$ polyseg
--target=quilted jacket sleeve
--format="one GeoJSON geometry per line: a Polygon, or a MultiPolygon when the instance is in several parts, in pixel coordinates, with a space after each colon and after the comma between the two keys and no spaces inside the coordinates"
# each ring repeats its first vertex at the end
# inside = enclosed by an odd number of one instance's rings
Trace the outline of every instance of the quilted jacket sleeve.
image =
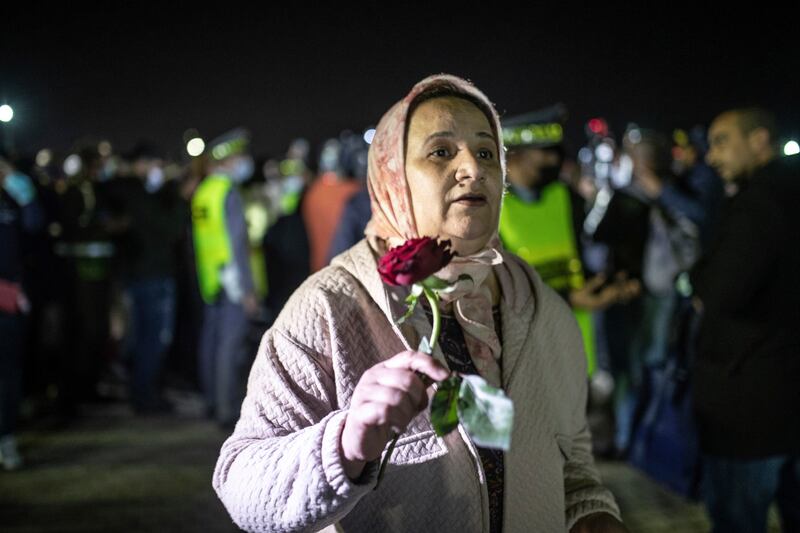
{"type": "Polygon", "coordinates": [[[213,486],[236,524],[246,531],[317,531],[345,516],[374,485],[375,466],[366,470],[359,483],[352,482],[344,472],[339,453],[339,444],[346,414],[338,405],[329,340],[323,306],[307,300],[296,306],[291,300],[288,306],[298,310],[293,317],[291,309],[264,336],[249,378],[247,395],[242,406],[241,417],[231,437],[224,443],[214,472],[213,486]]]}
{"type": "Polygon", "coordinates": [[[562,451],[568,451],[564,469],[566,519],[568,531],[582,517],[601,512],[608,513],[621,520],[619,509],[611,492],[603,486],[591,452],[591,436],[587,425],[579,433],[568,437],[568,442],[559,442],[562,451]]]}
{"type": "Polygon", "coordinates": [[[565,459],[564,470],[565,501],[567,531],[569,531],[578,520],[593,513],[608,513],[621,520],[620,512],[613,494],[603,484],[592,454],[592,440],[586,417],[585,407],[587,402],[588,388],[586,357],[577,324],[570,320],[570,324],[573,331],[570,338],[578,340],[576,347],[571,351],[577,355],[572,358],[572,375],[570,381],[576,385],[577,389],[571,409],[572,427],[579,429],[575,434],[557,436],[558,445],[565,459]]]}

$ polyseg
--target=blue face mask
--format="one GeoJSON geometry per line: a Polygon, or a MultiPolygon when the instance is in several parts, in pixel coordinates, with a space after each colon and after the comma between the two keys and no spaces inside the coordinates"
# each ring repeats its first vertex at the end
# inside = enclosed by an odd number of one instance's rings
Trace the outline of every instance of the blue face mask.
{"type": "Polygon", "coordinates": [[[235,182],[240,184],[244,182],[252,176],[254,171],[254,163],[251,157],[236,158],[237,159],[230,172],[230,178],[235,182]]]}
{"type": "Polygon", "coordinates": [[[101,170],[98,177],[99,181],[103,182],[111,179],[116,175],[117,166],[115,162],[111,159],[107,160],[101,170]]]}
{"type": "Polygon", "coordinates": [[[164,172],[162,168],[157,166],[153,166],[148,172],[145,183],[145,189],[150,193],[154,193],[158,191],[162,186],[165,180],[164,172]]]}
{"type": "Polygon", "coordinates": [[[24,207],[33,201],[36,195],[36,191],[31,179],[26,175],[15,171],[7,175],[3,183],[3,189],[22,207],[24,207]]]}
{"type": "Polygon", "coordinates": [[[296,175],[291,175],[283,178],[282,186],[283,192],[288,194],[292,193],[296,193],[303,189],[303,177],[296,175]]]}

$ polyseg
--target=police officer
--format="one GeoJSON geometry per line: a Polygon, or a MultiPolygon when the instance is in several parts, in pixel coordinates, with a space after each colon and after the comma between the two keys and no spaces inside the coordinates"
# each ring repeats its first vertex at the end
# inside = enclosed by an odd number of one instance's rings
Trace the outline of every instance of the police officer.
{"type": "Polygon", "coordinates": [[[253,161],[248,152],[249,136],[246,130],[240,128],[231,131],[210,142],[208,148],[210,172],[199,185],[191,200],[193,236],[200,293],[205,304],[203,329],[200,344],[200,377],[208,412],[224,427],[232,426],[236,421],[243,393],[245,365],[247,360],[246,345],[249,319],[258,314],[258,304],[249,262],[249,243],[242,201],[236,186],[247,180],[253,173],[253,161]]]}
{"type": "Polygon", "coordinates": [[[584,213],[582,201],[559,177],[564,159],[563,138],[563,124],[566,118],[566,109],[561,103],[548,108],[503,120],[503,137],[507,151],[508,192],[504,199],[500,217],[499,233],[505,247],[525,260],[535,268],[545,282],[564,297],[572,306],[584,339],[589,375],[596,369],[596,354],[594,329],[590,312],[629,297],[637,290],[634,284],[621,281],[606,285],[602,275],[585,280],[579,245],[584,213]]]}

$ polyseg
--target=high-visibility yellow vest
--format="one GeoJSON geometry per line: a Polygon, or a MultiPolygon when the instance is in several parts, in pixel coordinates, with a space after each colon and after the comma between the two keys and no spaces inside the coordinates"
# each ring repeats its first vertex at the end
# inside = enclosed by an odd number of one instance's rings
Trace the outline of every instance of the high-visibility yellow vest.
{"type": "Polygon", "coordinates": [[[232,260],[232,251],[225,221],[225,199],[233,184],[226,175],[217,174],[206,177],[199,185],[192,198],[191,205],[193,233],[198,279],[201,296],[206,303],[211,304],[215,302],[221,289],[220,270],[232,260]]]}
{"type": "MultiPolygon", "coordinates": [[[[574,235],[570,195],[567,186],[558,181],[544,187],[539,202],[525,202],[510,191],[504,199],[499,223],[499,234],[506,249],[516,254],[535,268],[545,283],[557,291],[563,293],[582,288],[585,282],[580,257],[574,235]]],[[[585,310],[572,309],[582,333],[587,359],[589,376],[593,374],[596,367],[596,351],[594,330],[591,313],[585,310]]]]}

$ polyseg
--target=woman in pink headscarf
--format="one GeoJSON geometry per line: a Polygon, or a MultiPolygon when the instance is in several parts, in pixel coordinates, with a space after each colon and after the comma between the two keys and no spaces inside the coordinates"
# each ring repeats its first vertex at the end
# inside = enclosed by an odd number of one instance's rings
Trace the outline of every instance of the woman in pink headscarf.
{"type": "Polygon", "coordinates": [[[613,496],[603,487],[593,463],[585,414],[587,383],[581,336],[567,306],[522,260],[502,249],[496,234],[504,184],[505,164],[497,114],[489,100],[473,85],[455,76],[437,75],[420,82],[382,117],[369,152],[369,185],[373,214],[364,240],[336,258],[330,266],[314,275],[294,294],[272,328],[264,336],[249,379],[248,393],[233,435],[224,443],[214,474],[214,487],[236,523],[247,531],[316,531],[329,527],[347,531],[513,532],[518,531],[624,531],[613,496]],[[509,453],[477,447],[462,428],[440,438],[433,432],[427,407],[433,388],[425,383],[445,379],[451,371],[479,374],[513,398],[516,414],[509,453]],[[431,311],[421,306],[399,327],[408,288],[384,285],[377,271],[377,259],[393,246],[422,235],[450,240],[457,257],[436,275],[457,285],[442,301],[443,328],[432,357],[414,350],[422,337],[431,334],[431,311]],[[377,484],[378,465],[394,432],[401,434],[383,479],[377,484]]]}

